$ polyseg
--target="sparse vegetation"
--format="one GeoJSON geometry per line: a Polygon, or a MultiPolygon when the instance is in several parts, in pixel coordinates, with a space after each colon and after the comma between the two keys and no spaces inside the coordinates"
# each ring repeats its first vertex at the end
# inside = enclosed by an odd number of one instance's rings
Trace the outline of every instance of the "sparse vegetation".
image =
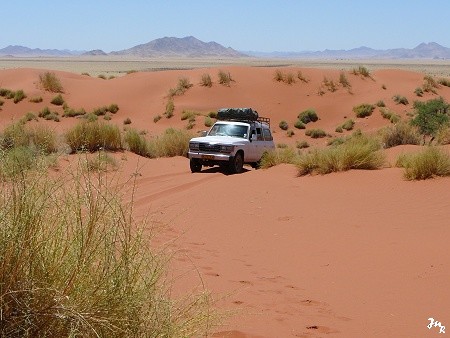
{"type": "Polygon", "coordinates": [[[309,147],[310,146],[308,142],[304,140],[300,140],[302,141],[297,141],[296,144],[296,148],[300,149],[304,149],[309,147]]]}
{"type": "Polygon", "coordinates": [[[363,135],[355,135],[339,145],[324,149],[317,149],[307,154],[300,155],[297,164],[299,176],[310,174],[326,174],[339,171],[346,171],[352,169],[358,169],[369,170],[381,168],[385,162],[384,154],[380,150],[380,145],[377,140],[363,135]]]}
{"type": "Polygon", "coordinates": [[[322,82],[324,86],[329,90],[327,91],[333,92],[337,91],[337,84],[333,81],[335,80],[330,80],[326,77],[325,76],[322,82]]]}
{"type": "Polygon", "coordinates": [[[62,94],[58,94],[58,95],[54,97],[51,101],[51,105],[52,104],[59,106],[62,106],[65,102],[62,96],[60,95],[62,94]]]}
{"type": "Polygon", "coordinates": [[[226,86],[230,86],[232,81],[233,83],[234,81],[231,76],[230,72],[227,72],[227,73],[222,70],[219,70],[218,75],[218,80],[219,84],[226,86]]]}
{"type": "Polygon", "coordinates": [[[212,87],[212,80],[210,75],[206,73],[203,73],[201,79],[201,83],[200,81],[201,86],[208,87],[212,87]]]}
{"type": "Polygon", "coordinates": [[[297,73],[297,77],[300,81],[304,83],[308,83],[309,81],[309,79],[305,77],[301,71],[299,70],[297,73]]]}
{"type": "Polygon", "coordinates": [[[390,122],[395,124],[401,120],[401,118],[399,115],[392,111],[386,108],[382,108],[381,107],[380,112],[383,118],[388,119],[390,122]]]}
{"type": "Polygon", "coordinates": [[[300,129],[305,129],[306,127],[306,125],[299,119],[295,122],[294,126],[295,128],[300,129]]]}
{"type": "Polygon", "coordinates": [[[324,130],[320,129],[307,129],[305,133],[306,136],[310,136],[312,138],[322,138],[328,135],[326,133],[324,130]]]}
{"type": "Polygon", "coordinates": [[[349,131],[353,129],[355,122],[351,119],[349,119],[344,122],[344,123],[340,125],[341,128],[346,130],[349,131]]]}
{"type": "Polygon", "coordinates": [[[164,113],[164,115],[167,117],[165,118],[169,118],[173,117],[174,113],[174,111],[175,107],[174,102],[172,98],[169,98],[169,99],[166,104],[166,109],[164,113]]]}
{"type": "Polygon", "coordinates": [[[267,169],[274,166],[285,163],[286,164],[295,164],[298,156],[296,152],[293,148],[285,146],[287,147],[270,150],[264,153],[260,161],[260,168],[267,169]]]}
{"type": "Polygon", "coordinates": [[[58,93],[62,93],[63,89],[62,85],[60,81],[55,74],[55,73],[50,72],[46,72],[44,73],[39,75],[39,80],[40,84],[44,90],[51,92],[58,93]]]}
{"type": "Polygon", "coordinates": [[[295,135],[295,132],[292,130],[287,130],[286,136],[287,135],[289,137],[291,137],[295,135]]]}
{"type": "Polygon", "coordinates": [[[351,88],[351,85],[347,77],[343,71],[341,71],[339,77],[339,83],[345,88],[351,88]]]}
{"type": "Polygon", "coordinates": [[[153,121],[155,123],[156,123],[162,118],[161,115],[157,114],[159,115],[154,116],[153,121]]]}
{"type": "Polygon", "coordinates": [[[124,140],[127,145],[128,150],[141,156],[148,157],[155,157],[151,154],[149,142],[145,139],[145,137],[139,134],[137,130],[131,128],[127,130],[124,136],[124,140]]]}
{"type": "Polygon", "coordinates": [[[375,108],[375,106],[370,104],[364,103],[357,106],[353,107],[353,111],[355,112],[357,118],[363,118],[371,115],[373,111],[375,108]]]}
{"type": "Polygon", "coordinates": [[[407,98],[398,94],[396,95],[394,95],[393,100],[396,104],[400,104],[407,105],[409,104],[409,102],[407,98]]]}
{"type": "Polygon", "coordinates": [[[187,90],[193,86],[193,85],[188,78],[184,77],[180,78],[179,78],[177,86],[175,88],[171,88],[169,91],[169,98],[171,98],[174,96],[180,96],[184,94],[187,90]]]}
{"type": "Polygon", "coordinates": [[[13,102],[16,104],[18,103],[27,97],[23,90],[18,90],[14,92],[13,102]]]}
{"type": "Polygon", "coordinates": [[[438,84],[448,87],[450,87],[450,79],[442,78],[438,80],[438,84]]]}
{"type": "Polygon", "coordinates": [[[86,111],[82,108],[81,108],[77,110],[74,109],[69,107],[66,107],[64,110],[63,117],[71,117],[82,116],[86,114],[86,111]]]}
{"type": "Polygon", "coordinates": [[[35,103],[39,103],[43,101],[43,98],[40,96],[34,96],[36,97],[31,97],[29,100],[29,102],[35,103]]]}
{"type": "Polygon", "coordinates": [[[356,75],[360,75],[360,76],[365,78],[369,78],[373,79],[371,75],[369,70],[364,66],[358,66],[358,68],[354,68],[352,71],[352,74],[356,75]]]}
{"type": "Polygon", "coordinates": [[[404,145],[409,144],[416,145],[420,144],[421,140],[420,135],[417,128],[408,123],[404,122],[400,122],[390,126],[386,127],[381,130],[381,138],[384,148],[389,148],[394,147],[400,145],[404,145]]]}
{"type": "Polygon", "coordinates": [[[439,129],[449,124],[449,117],[450,105],[446,103],[442,97],[437,99],[432,99],[425,102],[421,102],[417,101],[414,104],[414,108],[416,113],[414,117],[411,122],[413,125],[417,126],[420,133],[425,136],[432,136],[431,142],[433,140],[437,133],[439,129]]]}
{"type": "Polygon", "coordinates": [[[279,124],[279,128],[283,130],[287,130],[289,127],[288,123],[284,120],[282,120],[279,124]]]}
{"type": "Polygon", "coordinates": [[[315,122],[319,119],[317,114],[314,109],[308,109],[306,110],[301,112],[298,116],[298,118],[302,123],[307,124],[310,122],[315,122]]]}
{"type": "Polygon", "coordinates": [[[85,151],[92,152],[100,150],[100,149],[112,151],[117,151],[123,149],[121,133],[118,127],[112,124],[96,122],[83,122],[76,125],[67,131],[65,135],[65,140],[73,152],[80,151],[85,151]]]}
{"type": "Polygon", "coordinates": [[[414,92],[416,95],[416,96],[421,97],[423,96],[424,92],[422,88],[421,87],[417,87],[414,92]]]}
{"type": "Polygon", "coordinates": [[[398,159],[396,165],[405,169],[404,176],[406,180],[422,180],[432,178],[438,176],[450,176],[450,155],[445,151],[433,146],[429,146],[420,152],[415,154],[403,154],[398,159]]]}
{"type": "MultiPolygon", "coordinates": [[[[170,291],[170,283],[166,278],[167,257],[149,247],[148,224],[136,222],[133,217],[133,202],[127,204],[120,199],[125,193],[114,187],[122,186],[101,175],[91,175],[81,166],[67,170],[68,174],[57,177],[40,172],[23,172],[18,180],[1,181],[0,216],[0,252],[1,262],[0,277],[2,288],[0,308],[1,318],[0,335],[4,337],[119,337],[166,336],[179,337],[204,336],[214,316],[206,293],[191,294],[181,299],[174,298],[170,291]]],[[[8,157],[2,157],[0,162],[4,169],[12,155],[15,159],[15,166],[10,168],[17,173],[31,157],[25,154],[30,148],[17,148],[8,153],[8,157]]]]}
{"type": "Polygon", "coordinates": [[[125,119],[124,119],[123,123],[124,125],[128,125],[132,123],[131,119],[128,117],[125,119]]]}
{"type": "Polygon", "coordinates": [[[205,126],[209,128],[210,126],[211,128],[214,123],[214,120],[210,117],[209,116],[205,116],[204,123],[205,126]]]}

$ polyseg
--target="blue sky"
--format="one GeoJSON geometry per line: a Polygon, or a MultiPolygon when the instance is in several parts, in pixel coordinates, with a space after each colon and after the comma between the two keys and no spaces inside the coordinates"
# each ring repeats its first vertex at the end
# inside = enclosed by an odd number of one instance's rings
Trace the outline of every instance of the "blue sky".
{"type": "Polygon", "coordinates": [[[436,42],[450,48],[450,0],[379,0],[375,1],[341,0],[236,0],[223,1],[219,0],[163,0],[159,1],[127,0],[24,0],[20,1],[6,1],[1,5],[2,15],[0,22],[0,49],[9,45],[21,45],[33,48],[49,48],[79,50],[101,49],[107,52],[129,48],[165,36],[183,37],[191,35],[205,42],[215,41],[225,46],[240,50],[269,51],[299,51],[333,49],[349,49],[364,46],[379,49],[403,47],[412,48],[422,42],[436,42]]]}

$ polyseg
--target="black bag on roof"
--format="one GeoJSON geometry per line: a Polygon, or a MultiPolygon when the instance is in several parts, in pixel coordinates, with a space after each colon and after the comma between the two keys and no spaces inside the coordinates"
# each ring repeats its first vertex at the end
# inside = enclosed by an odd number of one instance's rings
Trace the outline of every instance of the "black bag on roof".
{"type": "Polygon", "coordinates": [[[222,108],[224,109],[219,109],[218,112],[217,116],[218,120],[242,120],[255,121],[258,119],[258,115],[257,111],[250,108],[222,108]]]}

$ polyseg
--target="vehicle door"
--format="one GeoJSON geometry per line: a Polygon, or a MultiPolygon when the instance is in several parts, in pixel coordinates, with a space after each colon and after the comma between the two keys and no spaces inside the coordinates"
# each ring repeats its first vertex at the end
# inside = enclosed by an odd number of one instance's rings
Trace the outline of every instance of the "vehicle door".
{"type": "Polygon", "coordinates": [[[265,150],[265,143],[264,139],[263,130],[260,126],[256,126],[255,130],[256,132],[256,140],[253,141],[254,155],[253,159],[252,157],[252,162],[258,162],[265,150]]]}

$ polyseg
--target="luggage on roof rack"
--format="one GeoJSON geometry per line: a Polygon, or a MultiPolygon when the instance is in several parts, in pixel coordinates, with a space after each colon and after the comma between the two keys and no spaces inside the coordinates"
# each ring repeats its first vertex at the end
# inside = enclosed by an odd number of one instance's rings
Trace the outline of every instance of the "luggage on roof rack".
{"type": "Polygon", "coordinates": [[[218,110],[218,112],[217,116],[218,120],[238,120],[253,121],[257,121],[258,119],[258,115],[257,111],[250,108],[223,108],[218,110]]]}

